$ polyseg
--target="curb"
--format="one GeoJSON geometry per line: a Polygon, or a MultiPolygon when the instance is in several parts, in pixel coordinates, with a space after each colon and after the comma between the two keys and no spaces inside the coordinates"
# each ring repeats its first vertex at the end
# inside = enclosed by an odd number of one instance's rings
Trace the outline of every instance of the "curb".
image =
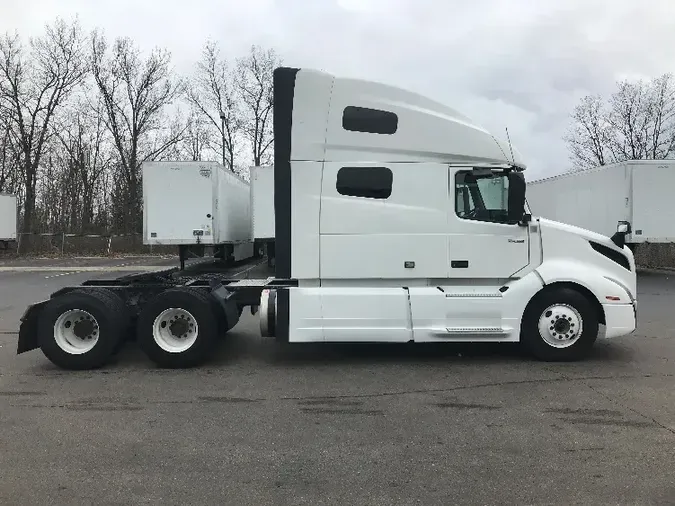
{"type": "Polygon", "coordinates": [[[669,268],[656,268],[638,267],[636,270],[638,274],[654,274],[671,275],[675,275],[675,269],[669,268]]]}

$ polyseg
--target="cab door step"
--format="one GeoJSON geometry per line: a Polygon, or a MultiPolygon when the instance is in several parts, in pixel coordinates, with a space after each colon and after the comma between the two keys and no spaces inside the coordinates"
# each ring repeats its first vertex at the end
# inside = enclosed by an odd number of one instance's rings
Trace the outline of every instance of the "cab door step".
{"type": "Polygon", "coordinates": [[[502,336],[508,334],[508,333],[505,329],[497,327],[446,327],[443,331],[439,332],[439,335],[471,335],[494,336],[502,336]]]}

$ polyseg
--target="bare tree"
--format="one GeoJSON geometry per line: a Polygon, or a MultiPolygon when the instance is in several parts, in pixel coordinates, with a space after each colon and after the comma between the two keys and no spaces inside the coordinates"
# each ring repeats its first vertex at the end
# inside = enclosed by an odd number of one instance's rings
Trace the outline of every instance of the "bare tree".
{"type": "Polygon", "coordinates": [[[101,188],[102,173],[110,168],[113,160],[112,145],[104,122],[105,112],[100,98],[88,104],[83,98],[56,119],[54,136],[57,141],[55,155],[62,167],[65,176],[64,187],[60,188],[64,208],[68,210],[68,225],[71,230],[78,230],[82,233],[91,232],[95,212],[94,205],[96,194],[101,188]]]}
{"type": "Polygon", "coordinates": [[[221,155],[217,149],[218,143],[212,124],[204,116],[202,112],[193,109],[188,117],[184,134],[182,140],[164,153],[164,158],[171,160],[179,160],[202,161],[220,159],[221,155]]]}
{"type": "Polygon", "coordinates": [[[572,124],[566,139],[575,170],[632,159],[662,159],[671,157],[675,149],[675,85],[672,75],[665,74],[651,81],[619,82],[616,90],[605,103],[599,95],[585,96],[572,113],[572,124]]]}
{"type": "Polygon", "coordinates": [[[575,168],[586,168],[598,165],[604,165],[607,153],[608,140],[612,137],[609,133],[611,127],[606,118],[606,114],[604,110],[601,97],[596,95],[592,95],[583,98],[580,104],[576,106],[572,114],[573,123],[569,132],[565,139],[567,141],[575,168]]]}
{"type": "Polygon", "coordinates": [[[4,122],[0,119],[0,193],[19,193],[22,181],[19,164],[20,158],[19,148],[16,142],[16,136],[12,130],[12,126],[4,122]]]}
{"type": "Polygon", "coordinates": [[[646,149],[646,158],[653,159],[661,159],[670,158],[675,151],[675,82],[672,74],[665,74],[651,81],[648,89],[649,93],[648,98],[649,108],[648,112],[649,120],[645,125],[647,142],[646,149]]]}
{"type": "Polygon", "coordinates": [[[54,113],[86,75],[87,63],[84,41],[78,21],[68,24],[59,18],[53,25],[47,25],[44,36],[33,39],[29,43],[30,51],[26,50],[17,34],[13,35],[7,34],[0,39],[0,113],[5,119],[19,152],[19,159],[25,191],[24,199],[23,232],[32,232],[36,197],[36,188],[38,173],[44,151],[52,131],[50,127],[54,113]]]}
{"type": "Polygon", "coordinates": [[[93,75],[105,108],[105,123],[112,136],[119,160],[119,169],[123,185],[118,188],[117,196],[122,199],[124,215],[121,225],[128,232],[137,232],[141,225],[141,183],[140,168],[143,161],[155,159],[182,139],[184,128],[178,129],[164,118],[164,111],[181,93],[181,84],[173,77],[170,67],[170,55],[166,50],[154,49],[145,60],[129,38],[116,38],[109,55],[107,42],[101,34],[94,32],[92,39],[92,63],[93,75]]]}
{"type": "Polygon", "coordinates": [[[241,119],[238,107],[234,77],[230,71],[226,60],[221,57],[220,49],[216,43],[210,40],[205,43],[201,59],[196,65],[196,69],[187,92],[187,99],[194,109],[206,119],[210,127],[218,133],[218,148],[223,165],[234,171],[235,159],[238,146],[238,138],[241,128],[241,119]]]}
{"type": "Polygon", "coordinates": [[[236,81],[243,109],[242,129],[251,147],[253,164],[258,166],[269,161],[271,154],[273,142],[273,120],[272,116],[273,96],[273,70],[281,64],[281,60],[273,49],[264,50],[254,45],[247,56],[237,60],[236,81]]]}

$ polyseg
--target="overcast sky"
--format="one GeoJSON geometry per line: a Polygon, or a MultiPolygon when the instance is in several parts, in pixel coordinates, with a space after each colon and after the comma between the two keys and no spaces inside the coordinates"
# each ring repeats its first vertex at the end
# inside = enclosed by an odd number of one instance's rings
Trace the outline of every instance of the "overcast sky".
{"type": "Polygon", "coordinates": [[[20,0],[0,0],[0,32],[18,29],[22,35],[39,34],[43,25],[58,16],[69,18],[77,14],[86,30],[102,27],[108,36],[129,35],[143,48],[162,46],[171,50],[177,71],[189,73],[207,36],[219,40],[224,51],[233,58],[244,54],[252,43],[275,48],[289,65],[318,68],[346,76],[378,80],[415,90],[454,107],[502,138],[505,126],[529,165],[528,180],[569,169],[567,150],[562,138],[569,123],[569,113],[581,96],[594,92],[610,93],[617,78],[651,77],[675,70],[675,5],[672,0],[383,0],[20,0]]]}

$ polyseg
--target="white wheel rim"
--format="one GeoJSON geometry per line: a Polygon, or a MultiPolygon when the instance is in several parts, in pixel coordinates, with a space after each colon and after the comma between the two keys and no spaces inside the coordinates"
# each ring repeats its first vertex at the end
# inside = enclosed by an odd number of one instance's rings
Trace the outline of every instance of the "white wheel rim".
{"type": "Polygon", "coordinates": [[[170,353],[181,353],[186,351],[192,347],[198,338],[198,325],[196,320],[190,312],[181,308],[168,308],[158,315],[153,324],[153,337],[157,345],[163,350],[170,353]]]}
{"type": "Polygon", "coordinates": [[[583,331],[583,320],[580,314],[574,307],[564,304],[553,304],[543,311],[539,319],[538,329],[541,337],[548,345],[557,348],[565,348],[573,345],[580,337],[583,331]]]}
{"type": "Polygon", "coordinates": [[[69,354],[75,355],[84,354],[90,351],[94,348],[98,341],[100,333],[99,324],[95,317],[86,311],[78,309],[71,309],[61,314],[54,324],[54,338],[57,345],[64,351],[69,354]]]}

